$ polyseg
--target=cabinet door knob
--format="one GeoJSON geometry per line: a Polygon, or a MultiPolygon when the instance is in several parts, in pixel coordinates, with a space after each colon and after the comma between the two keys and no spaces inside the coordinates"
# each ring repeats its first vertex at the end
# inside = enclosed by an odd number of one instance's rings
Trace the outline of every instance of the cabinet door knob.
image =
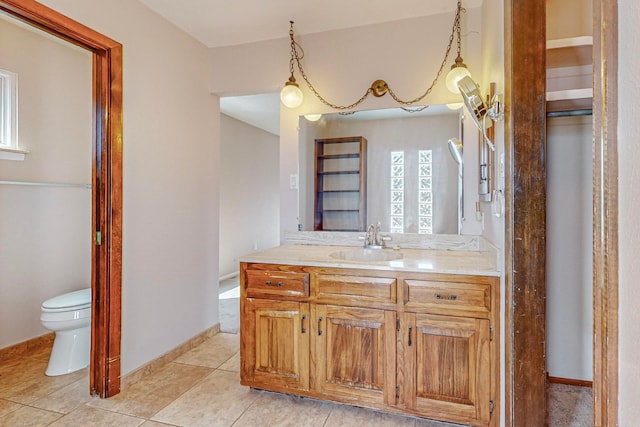
{"type": "Polygon", "coordinates": [[[301,332],[302,334],[306,333],[306,329],[304,325],[304,321],[306,320],[306,315],[303,315],[301,319],[301,332]]]}
{"type": "Polygon", "coordinates": [[[322,333],[321,327],[321,323],[323,319],[322,317],[319,317],[318,322],[318,335],[321,336],[323,332],[322,333]]]}
{"type": "Polygon", "coordinates": [[[412,346],[412,341],[411,336],[412,330],[412,326],[409,326],[408,329],[408,346],[412,346]]]}

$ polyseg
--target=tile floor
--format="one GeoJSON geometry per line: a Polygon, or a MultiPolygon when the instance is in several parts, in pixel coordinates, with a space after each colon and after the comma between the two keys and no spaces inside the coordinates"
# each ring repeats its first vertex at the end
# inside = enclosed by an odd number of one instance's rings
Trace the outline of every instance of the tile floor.
{"type": "Polygon", "coordinates": [[[162,369],[125,389],[118,395],[106,400],[88,396],[88,374],[86,370],[59,377],[47,377],[43,374],[47,363],[48,351],[42,351],[29,357],[5,361],[0,368],[0,426],[14,427],[21,426],[133,426],[235,426],[381,426],[444,427],[453,425],[315,400],[250,389],[239,384],[239,334],[220,333],[166,365],[162,369]]]}

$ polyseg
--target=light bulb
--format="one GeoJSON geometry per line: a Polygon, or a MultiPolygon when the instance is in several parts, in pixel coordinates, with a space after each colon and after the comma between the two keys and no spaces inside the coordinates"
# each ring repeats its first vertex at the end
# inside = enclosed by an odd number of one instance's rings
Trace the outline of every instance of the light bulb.
{"type": "Polygon", "coordinates": [[[322,116],[322,114],[307,114],[303,116],[309,121],[312,122],[318,121],[322,116]]]}
{"type": "Polygon", "coordinates": [[[291,108],[295,108],[299,107],[302,103],[303,99],[303,94],[298,85],[295,81],[288,81],[285,85],[281,91],[280,96],[281,101],[286,107],[291,108]]]}
{"type": "Polygon", "coordinates": [[[445,80],[447,89],[453,93],[460,94],[459,89],[457,85],[458,81],[465,77],[471,75],[469,70],[464,65],[458,66],[454,65],[451,69],[447,75],[445,80]]]}

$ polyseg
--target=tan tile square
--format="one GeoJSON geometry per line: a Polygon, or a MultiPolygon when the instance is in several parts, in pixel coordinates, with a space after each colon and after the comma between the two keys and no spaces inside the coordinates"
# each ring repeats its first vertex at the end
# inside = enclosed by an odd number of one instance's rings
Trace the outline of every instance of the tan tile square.
{"type": "Polygon", "coordinates": [[[86,377],[72,383],[46,396],[35,401],[30,405],[40,408],[64,414],[67,414],[91,400],[88,374],[86,377]]]}
{"type": "Polygon", "coordinates": [[[8,390],[10,390],[18,384],[34,378],[43,378],[48,362],[40,358],[20,357],[13,357],[0,363],[0,397],[4,396],[8,390]]]}
{"type": "Polygon", "coordinates": [[[147,418],[151,417],[192,387],[213,371],[209,368],[172,363],[168,363],[163,368],[125,389],[119,394],[108,399],[91,399],[87,405],[121,413],[147,418]]]}
{"type": "Polygon", "coordinates": [[[12,427],[25,426],[34,427],[47,426],[64,415],[44,410],[25,406],[21,406],[20,408],[5,415],[0,417],[0,427],[12,427]]]}
{"type": "Polygon", "coordinates": [[[238,373],[216,370],[182,396],[152,417],[153,420],[178,425],[194,427],[223,427],[231,426],[254,401],[258,398],[260,393],[247,387],[239,385],[238,373]]]}
{"type": "Polygon", "coordinates": [[[13,373],[5,372],[0,375],[0,398],[4,398],[18,403],[29,404],[83,378],[87,377],[88,373],[88,368],[83,369],[69,374],[51,377],[44,374],[48,362],[37,359],[30,359],[23,364],[14,369],[13,373]]]}
{"type": "Polygon", "coordinates": [[[234,372],[240,372],[240,354],[238,351],[235,355],[230,358],[217,369],[224,370],[234,372]]]}
{"type": "Polygon", "coordinates": [[[233,427],[251,427],[258,426],[289,427],[322,427],[330,414],[333,406],[331,403],[313,399],[304,398],[283,394],[268,392],[261,392],[261,396],[257,399],[233,425],[233,427]]]}
{"type": "Polygon", "coordinates": [[[6,400],[0,399],[0,417],[2,417],[20,408],[23,405],[17,404],[19,403],[11,402],[6,400]]]}
{"type": "Polygon", "coordinates": [[[396,414],[381,412],[370,409],[356,407],[345,405],[337,405],[336,403],[329,417],[324,425],[326,427],[360,427],[365,426],[388,427],[414,427],[416,423],[416,419],[412,417],[404,416],[396,414]]]}
{"type": "Polygon", "coordinates": [[[53,427],[74,427],[83,426],[116,427],[136,427],[141,425],[146,420],[130,416],[87,406],[83,406],[63,417],[50,425],[53,427]]]}
{"type": "Polygon", "coordinates": [[[175,425],[162,423],[154,421],[152,421],[148,420],[150,421],[146,421],[140,426],[143,427],[176,427],[175,425]]]}
{"type": "Polygon", "coordinates": [[[239,351],[240,344],[239,341],[239,335],[235,334],[220,333],[205,341],[188,352],[177,358],[174,362],[199,366],[205,366],[211,368],[217,368],[239,351]]]}

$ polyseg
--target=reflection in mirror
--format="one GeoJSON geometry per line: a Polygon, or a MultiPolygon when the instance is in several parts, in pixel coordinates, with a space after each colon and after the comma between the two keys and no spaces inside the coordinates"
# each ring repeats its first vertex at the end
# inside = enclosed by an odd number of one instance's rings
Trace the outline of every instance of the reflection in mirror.
{"type": "Polygon", "coordinates": [[[311,122],[300,116],[299,125],[299,230],[314,231],[315,169],[314,148],[316,139],[336,138],[361,136],[367,140],[366,191],[367,195],[366,224],[381,222],[383,232],[458,234],[458,166],[449,153],[448,140],[454,137],[461,139],[461,110],[450,110],[446,106],[433,105],[420,112],[409,113],[399,108],[380,110],[362,111],[346,115],[336,113],[323,115],[319,121],[311,122]]]}

